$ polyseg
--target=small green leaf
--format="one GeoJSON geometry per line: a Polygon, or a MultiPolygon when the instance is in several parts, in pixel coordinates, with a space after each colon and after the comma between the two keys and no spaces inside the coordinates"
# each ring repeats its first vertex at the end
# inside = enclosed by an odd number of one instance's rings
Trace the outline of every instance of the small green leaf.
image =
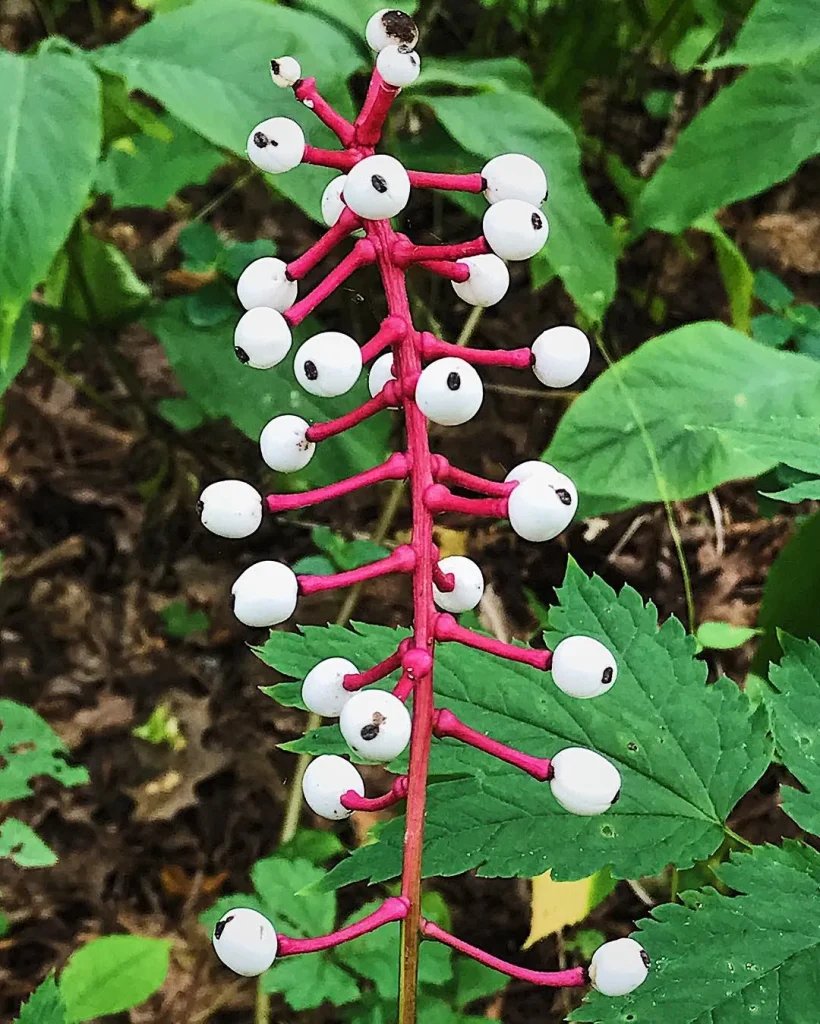
{"type": "Polygon", "coordinates": [[[177,429],[183,432],[187,432],[197,428],[205,422],[205,415],[197,403],[188,398],[168,398],[160,400],[157,407],[160,415],[177,429]]]}
{"type": "Polygon", "coordinates": [[[754,637],[760,634],[763,630],[740,626],[725,622],[714,621],[702,623],[697,629],[696,636],[698,641],[704,648],[716,650],[730,650],[740,647],[754,637]]]}
{"type": "Polygon", "coordinates": [[[344,847],[335,832],[306,829],[300,829],[289,842],[279,847],[277,851],[277,856],[293,860],[304,859],[315,865],[322,865],[332,858],[344,852],[344,847]]]}
{"type": "Polygon", "coordinates": [[[336,566],[327,557],[319,555],[305,557],[296,561],[292,566],[293,572],[299,574],[305,574],[325,576],[333,574],[336,570],[336,566]]]}
{"type": "Polygon", "coordinates": [[[754,275],[742,252],[712,216],[703,216],[693,226],[711,235],[717,259],[729,301],[732,325],[738,330],[747,333],[751,330],[751,311],[754,283],[754,275]]]}
{"type": "Polygon", "coordinates": [[[775,275],[766,269],[760,269],[755,272],[754,279],[754,293],[757,298],[771,309],[777,312],[784,312],[789,305],[794,301],[794,293],[775,275]]]}
{"type": "Polygon", "coordinates": [[[222,280],[205,285],[184,300],[186,318],[192,326],[199,328],[208,328],[230,323],[233,327],[238,317],[234,297],[226,284],[222,280]]]}
{"type": "Polygon", "coordinates": [[[169,636],[182,639],[193,633],[207,631],[210,625],[209,616],[201,609],[191,609],[183,602],[173,602],[162,610],[160,614],[167,632],[169,636]]]}
{"type": "Polygon", "coordinates": [[[772,348],[781,348],[788,342],[794,330],[794,326],[784,317],[778,314],[762,314],[752,319],[751,326],[752,337],[757,341],[772,348]]]}
{"type": "Polygon", "coordinates": [[[797,503],[807,500],[820,500],[820,477],[810,477],[792,484],[780,491],[761,491],[764,496],[776,501],[791,503],[797,503]]]}
{"type": "Polygon", "coordinates": [[[53,850],[25,823],[15,818],[7,818],[0,826],[0,859],[5,858],[10,859],[21,868],[49,867],[57,863],[57,857],[53,850]]]}
{"type": "Polygon", "coordinates": [[[88,774],[85,768],[68,764],[66,758],[69,752],[66,746],[42,718],[31,708],[10,700],[0,699],[0,801],[16,800],[31,794],[30,780],[35,777],[48,775],[67,787],[88,783],[88,774]]]}
{"type": "Polygon", "coordinates": [[[98,1017],[122,1012],[142,1003],[163,985],[168,970],[171,941],[132,935],[114,935],[93,940],[72,954],[60,978],[60,993],[65,1004],[68,1024],[93,1020],[98,1017]]]}
{"type": "Polygon", "coordinates": [[[274,256],[277,250],[275,243],[267,239],[259,239],[252,242],[235,243],[225,248],[218,259],[218,268],[228,277],[232,280],[237,280],[248,265],[258,259],[269,256],[274,256]]]}
{"type": "MultiPolygon", "coordinates": [[[[302,686],[301,682],[297,683],[289,683],[285,682],[269,686],[259,686],[261,692],[275,700],[283,706],[288,707],[296,707],[302,710],[308,710],[301,698],[301,692],[302,686]]],[[[297,567],[294,565],[294,572],[297,567]]]]}
{"type": "Polygon", "coordinates": [[[194,272],[204,272],[214,267],[224,248],[224,244],[211,225],[201,221],[193,221],[186,225],[180,233],[178,241],[179,246],[186,258],[183,264],[184,269],[194,272]]]}
{"type": "Polygon", "coordinates": [[[62,999],[53,975],[47,978],[35,991],[27,1002],[22,1006],[20,1014],[16,1019],[15,1024],[68,1024],[62,999]]]}

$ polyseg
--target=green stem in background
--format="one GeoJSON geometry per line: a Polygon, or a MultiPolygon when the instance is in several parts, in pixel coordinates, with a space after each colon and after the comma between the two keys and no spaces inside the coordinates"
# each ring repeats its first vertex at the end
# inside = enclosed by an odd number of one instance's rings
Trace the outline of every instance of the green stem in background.
{"type": "Polygon", "coordinates": [[[471,311],[456,342],[458,346],[463,347],[468,346],[473,334],[478,326],[485,311],[485,307],[475,306],[471,311]]]}

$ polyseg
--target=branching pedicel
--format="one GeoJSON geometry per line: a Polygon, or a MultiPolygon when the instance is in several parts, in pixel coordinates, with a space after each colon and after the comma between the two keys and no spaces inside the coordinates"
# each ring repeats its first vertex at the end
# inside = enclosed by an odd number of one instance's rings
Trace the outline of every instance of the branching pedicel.
{"type": "Polygon", "coordinates": [[[308,146],[297,122],[279,117],[263,122],[249,135],[248,156],[261,169],[277,174],[307,162],[344,171],[325,189],[321,209],[330,229],[309,251],[288,265],[269,257],[251,264],[239,280],[238,295],[247,310],[235,330],[236,355],[252,367],[266,369],[281,363],[291,347],[291,331],[360,266],[377,264],[387,296],[387,314],[377,334],[361,347],[347,335],[327,331],[306,340],[295,357],[295,377],[310,394],[328,397],[348,392],[369,362],[370,401],[334,421],[310,425],[295,415],[276,416],[263,430],[259,444],[266,465],[280,472],[298,471],[310,462],[316,445],[386,408],[399,407],[405,416],[407,447],[382,465],[335,484],[304,493],[262,496],[242,481],[221,481],[204,489],[199,507],[204,525],[222,537],[245,538],[259,526],[264,514],[305,507],[385,480],[409,480],[412,494],[413,539],[379,562],[331,576],[297,576],[283,563],[264,561],[248,568],[233,585],[234,613],[248,627],[274,626],[293,615],[298,597],[398,572],[413,578],[413,635],[381,664],[361,670],[346,659],[330,657],[314,667],[303,682],[304,704],[322,716],[338,716],[345,741],[362,760],[386,764],[410,745],[409,775],[397,778],[387,795],[369,799],[355,765],[338,756],[318,756],[304,773],[304,799],[317,814],[335,819],[408,801],[401,892],[357,924],[320,938],[296,939],[277,934],[272,924],[252,909],[230,911],[216,926],[213,943],[220,958],[237,973],[253,976],[269,968],[275,957],[324,950],[399,919],[402,923],[400,1021],[406,1024],[416,1020],[415,989],[420,937],[438,940],[511,976],[547,986],[583,986],[589,981],[604,994],[624,995],[645,980],[650,959],[631,938],[606,943],[594,954],[590,967],[551,972],[525,970],[472,947],[420,917],[420,883],[428,759],[433,736],[452,738],[492,755],[549,784],[557,801],[572,814],[593,815],[605,812],[618,798],[621,781],[616,767],[594,751],[568,747],[549,760],[522,753],[469,728],[447,709],[434,707],[433,671],[435,642],[455,642],[547,671],[562,692],[587,699],[609,691],[618,671],[611,653],[592,637],[568,637],[552,652],[509,645],[462,628],[452,616],[476,607],[485,588],[480,568],[466,557],[440,558],[432,534],[435,514],[454,511],[507,519],[523,539],[546,542],[567,528],[577,508],[573,482],[548,464],[527,461],[498,483],[462,471],[429,450],[427,421],[454,426],[470,420],[482,406],[483,388],[475,366],[494,365],[531,370],[545,386],[565,387],[579,378],[589,361],[589,342],[579,330],[565,326],[544,331],[529,348],[491,351],[457,347],[413,327],[404,274],[412,264],[451,280],[456,293],[468,303],[484,307],[500,301],[510,284],[505,260],[528,260],[547,242],[548,222],[540,207],[548,192],[545,172],[527,156],[509,154],[493,158],[480,173],[462,175],[407,171],[394,157],[374,154],[392,100],[420,74],[416,25],[406,13],[390,10],[376,13],[367,25],[367,40],[378,56],[363,108],[353,124],[336,113],[291,56],[270,62],[275,83],[292,90],[338,137],[344,149],[332,152],[308,146]],[[416,245],[389,222],[405,208],[412,187],[483,192],[489,202],[481,238],[451,245],[416,245]],[[313,291],[297,301],[298,281],[355,231],[360,235],[342,260],[313,291]],[[392,693],[368,687],[400,669],[402,677],[392,693]],[[471,491],[480,497],[455,496],[450,488],[471,491]],[[404,702],[413,694],[412,722],[404,702]]]}

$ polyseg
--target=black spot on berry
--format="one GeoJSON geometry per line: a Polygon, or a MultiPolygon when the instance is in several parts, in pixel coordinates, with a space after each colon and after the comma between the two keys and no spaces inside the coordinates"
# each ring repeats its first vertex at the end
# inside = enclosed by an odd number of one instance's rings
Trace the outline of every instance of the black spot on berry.
{"type": "Polygon", "coordinates": [[[223,933],[227,925],[234,919],[233,914],[219,921],[215,927],[214,934],[215,939],[217,940],[221,939],[223,933]]]}
{"type": "Polygon", "coordinates": [[[253,143],[258,148],[265,148],[270,142],[269,138],[261,131],[256,131],[253,136],[253,143]]]}
{"type": "Polygon", "coordinates": [[[366,741],[370,741],[376,738],[379,732],[379,726],[374,723],[369,723],[362,728],[360,734],[362,739],[366,741]]]}
{"type": "Polygon", "coordinates": [[[306,360],[304,364],[304,371],[306,378],[310,381],[315,381],[318,379],[319,373],[315,363],[311,360],[306,360]]]}
{"type": "Polygon", "coordinates": [[[382,17],[382,24],[387,35],[399,43],[413,47],[418,39],[418,29],[414,20],[405,12],[398,10],[388,10],[382,17]]]}
{"type": "Polygon", "coordinates": [[[555,492],[560,501],[565,505],[568,506],[572,504],[572,498],[570,494],[567,490],[562,488],[557,488],[555,492]]]}
{"type": "Polygon", "coordinates": [[[371,179],[371,183],[374,189],[381,194],[387,193],[388,188],[387,183],[384,177],[380,175],[372,175],[371,179]]]}
{"type": "Polygon", "coordinates": [[[271,59],[270,64],[271,72],[275,75],[279,75],[280,69],[280,65],[277,60],[271,59]]]}
{"type": "Polygon", "coordinates": [[[605,685],[611,685],[613,678],[613,671],[612,667],[607,666],[604,670],[602,674],[602,683],[605,685]]]}
{"type": "Polygon", "coordinates": [[[238,359],[241,363],[245,364],[249,363],[250,358],[246,351],[239,346],[235,346],[235,354],[238,359]]]}
{"type": "Polygon", "coordinates": [[[196,511],[198,515],[201,515],[204,510],[204,502],[200,500],[196,502],[196,511]]]}
{"type": "Polygon", "coordinates": [[[459,372],[453,371],[448,375],[446,383],[449,390],[456,391],[460,389],[461,383],[461,378],[459,372]]]}
{"type": "Polygon", "coordinates": [[[539,231],[543,228],[543,220],[540,214],[534,211],[531,218],[531,222],[534,230],[539,231]]]}
{"type": "Polygon", "coordinates": [[[642,961],[647,968],[651,965],[651,959],[649,955],[646,950],[642,949],[640,955],[642,961]]]}
{"type": "Polygon", "coordinates": [[[614,806],[619,800],[621,796],[621,790],[619,789],[612,800],[610,806],[614,806]]]}

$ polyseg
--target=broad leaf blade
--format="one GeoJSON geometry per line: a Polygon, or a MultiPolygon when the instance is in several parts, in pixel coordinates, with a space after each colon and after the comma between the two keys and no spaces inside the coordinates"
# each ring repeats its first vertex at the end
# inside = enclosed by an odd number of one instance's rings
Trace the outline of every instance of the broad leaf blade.
{"type": "Polygon", "coordinates": [[[739,64],[752,65],[802,61],[820,49],[820,11],[815,0],[757,0],[732,45],[724,54],[708,62],[707,67],[712,68],[739,64]]]}
{"type": "Polygon", "coordinates": [[[10,700],[0,700],[0,801],[8,801],[22,798],[31,794],[30,779],[47,774],[66,786],[80,785],[88,782],[88,774],[85,768],[71,766],[66,762],[67,747],[41,717],[31,708],[10,700]]]}

